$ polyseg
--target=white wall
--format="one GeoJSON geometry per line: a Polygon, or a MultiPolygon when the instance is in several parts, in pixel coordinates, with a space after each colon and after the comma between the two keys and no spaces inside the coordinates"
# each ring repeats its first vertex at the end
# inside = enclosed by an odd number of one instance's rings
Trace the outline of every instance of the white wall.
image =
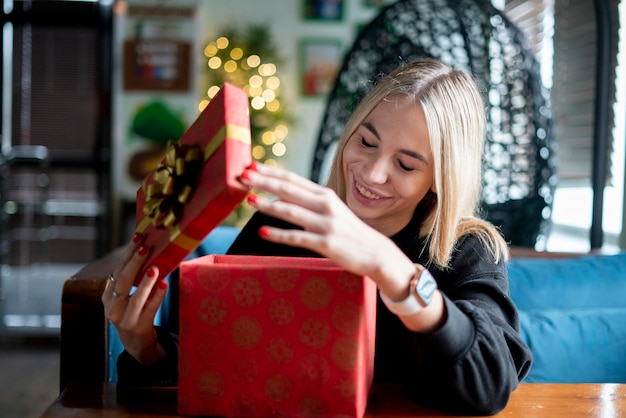
{"type": "MultiPolygon", "coordinates": [[[[340,40],[345,51],[349,50],[355,37],[358,25],[368,22],[375,16],[377,9],[363,6],[363,0],[344,0],[344,19],[340,22],[322,22],[302,19],[301,5],[304,0],[201,0],[198,4],[202,31],[201,42],[215,40],[220,34],[220,30],[231,27],[239,29],[252,24],[266,24],[271,32],[274,42],[285,62],[279,69],[281,80],[281,96],[297,121],[291,126],[287,142],[287,154],[279,160],[281,165],[306,177],[310,175],[313,153],[326,102],[326,97],[302,97],[299,92],[298,75],[298,45],[301,40],[307,38],[330,38],[340,40]]],[[[201,62],[198,71],[205,71],[206,62],[201,62]]]]}

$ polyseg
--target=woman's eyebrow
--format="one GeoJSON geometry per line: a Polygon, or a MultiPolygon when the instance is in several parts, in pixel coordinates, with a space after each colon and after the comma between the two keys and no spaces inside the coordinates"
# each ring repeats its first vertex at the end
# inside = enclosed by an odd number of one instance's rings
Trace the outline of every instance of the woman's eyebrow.
{"type": "Polygon", "coordinates": [[[376,137],[380,140],[380,136],[377,130],[376,129],[370,122],[365,121],[362,123],[362,127],[363,126],[367,129],[376,137]]]}
{"type": "Polygon", "coordinates": [[[400,148],[399,152],[406,155],[419,160],[423,162],[424,164],[429,165],[429,161],[428,160],[425,156],[420,153],[411,150],[401,149],[400,148]]]}
{"type": "MultiPolygon", "coordinates": [[[[429,160],[425,156],[420,153],[411,150],[403,149],[398,149],[399,152],[408,156],[419,160],[423,162],[424,164],[429,165],[429,160]]],[[[364,121],[362,124],[362,126],[369,130],[377,139],[381,140],[379,133],[376,129],[370,122],[364,121]]]]}

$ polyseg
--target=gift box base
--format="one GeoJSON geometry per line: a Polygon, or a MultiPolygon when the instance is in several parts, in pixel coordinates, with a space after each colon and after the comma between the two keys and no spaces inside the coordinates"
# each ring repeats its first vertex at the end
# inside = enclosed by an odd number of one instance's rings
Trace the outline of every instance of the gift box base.
{"type": "Polygon", "coordinates": [[[360,417],[364,414],[372,378],[375,334],[376,286],[370,279],[347,272],[325,259],[212,255],[182,262],[180,280],[179,413],[185,415],[241,417],[360,417]]]}

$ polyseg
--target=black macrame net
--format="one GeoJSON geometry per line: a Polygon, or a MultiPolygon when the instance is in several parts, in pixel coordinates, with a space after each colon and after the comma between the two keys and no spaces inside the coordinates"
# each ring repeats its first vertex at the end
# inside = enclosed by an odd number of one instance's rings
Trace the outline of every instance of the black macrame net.
{"type": "Polygon", "coordinates": [[[321,182],[327,158],[353,110],[378,76],[388,73],[402,63],[421,57],[432,57],[473,75],[483,89],[487,110],[488,125],[483,168],[482,215],[500,228],[506,239],[512,246],[544,247],[549,228],[554,190],[556,184],[556,157],[548,92],[542,87],[539,65],[520,30],[486,0],[400,0],[381,10],[380,14],[363,29],[345,58],[325,110],[312,167],[312,180],[321,182]]]}

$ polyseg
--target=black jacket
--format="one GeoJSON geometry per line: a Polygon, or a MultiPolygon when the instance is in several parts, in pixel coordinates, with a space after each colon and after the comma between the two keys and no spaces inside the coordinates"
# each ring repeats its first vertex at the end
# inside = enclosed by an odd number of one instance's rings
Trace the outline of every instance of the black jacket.
{"type": "MultiPolygon", "coordinates": [[[[520,338],[518,312],[509,296],[506,264],[502,261],[496,264],[488,251],[477,237],[470,235],[462,237],[456,244],[449,269],[442,270],[432,266],[428,261],[424,241],[417,236],[421,216],[416,216],[407,226],[390,239],[413,261],[428,266],[444,296],[447,312],[447,320],[440,329],[430,333],[417,333],[407,330],[397,316],[391,313],[379,298],[376,331],[374,382],[404,383],[411,397],[419,403],[452,413],[469,414],[494,414],[505,407],[511,393],[528,372],[531,364],[531,352],[520,338]]],[[[159,339],[168,352],[167,359],[161,364],[148,367],[139,365],[126,351],[118,358],[118,375],[120,385],[150,384],[170,382],[175,383],[177,358],[176,337],[159,329],[159,339]]],[[[313,252],[299,248],[270,243],[260,238],[258,232],[259,226],[268,225],[295,228],[285,222],[257,213],[252,217],[228,251],[229,254],[292,256],[319,256],[313,252]]]]}

